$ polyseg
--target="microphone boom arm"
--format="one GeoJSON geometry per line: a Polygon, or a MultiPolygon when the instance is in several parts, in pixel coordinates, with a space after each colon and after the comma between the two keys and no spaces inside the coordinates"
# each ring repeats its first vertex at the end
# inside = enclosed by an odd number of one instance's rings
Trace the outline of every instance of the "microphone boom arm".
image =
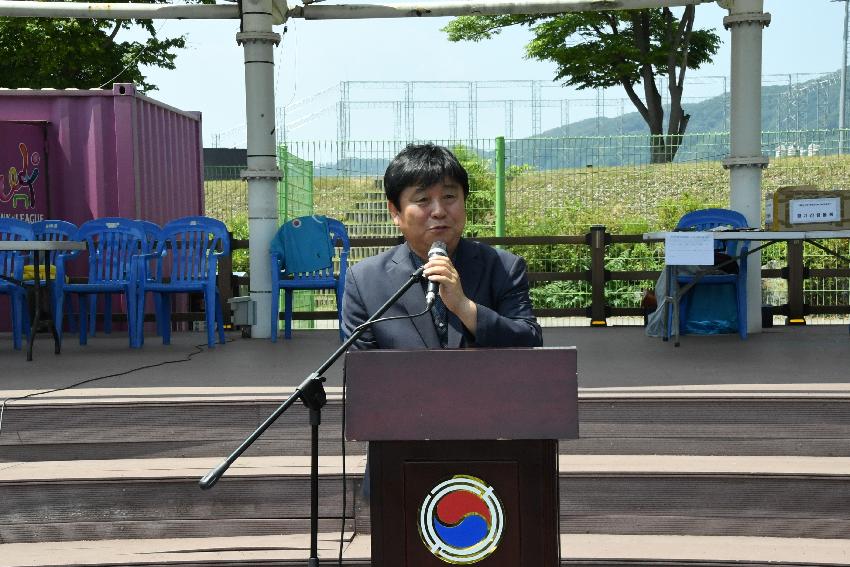
{"type": "Polygon", "coordinates": [[[420,267],[412,274],[407,282],[365,322],[353,330],[350,337],[315,371],[309,375],[283,403],[252,433],[245,439],[235,451],[216,467],[208,472],[199,482],[200,488],[206,490],[212,488],[228,469],[298,398],[309,408],[309,416],[311,428],[311,444],[310,503],[310,555],[308,559],[308,567],[319,567],[318,548],[318,514],[319,510],[318,469],[319,439],[318,429],[321,421],[321,408],[326,404],[326,393],[323,386],[326,379],[322,374],[356,341],[362,333],[378,319],[411,287],[421,279],[425,267],[420,267]]]}
{"type": "Polygon", "coordinates": [[[424,266],[412,273],[408,281],[375,312],[368,320],[356,328],[348,339],[316,370],[308,376],[284,402],[252,433],[242,442],[236,450],[216,467],[210,470],[199,482],[200,488],[206,490],[212,488],[233,463],[293,404],[300,398],[310,410],[318,410],[325,405],[326,397],[323,384],[327,379],[322,375],[350,347],[375,320],[379,318],[411,287],[421,279],[424,266]]]}

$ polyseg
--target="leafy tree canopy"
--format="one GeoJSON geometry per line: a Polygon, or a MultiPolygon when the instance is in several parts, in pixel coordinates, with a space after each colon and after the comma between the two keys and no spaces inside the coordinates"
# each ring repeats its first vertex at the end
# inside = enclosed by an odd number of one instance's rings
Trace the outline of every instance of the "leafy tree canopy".
{"type": "MultiPolygon", "coordinates": [[[[637,11],[649,15],[648,51],[644,53],[637,45],[636,34],[644,34],[644,29],[634,27],[634,13],[626,11],[569,13],[548,15],[461,16],[451,21],[444,29],[451,41],[491,39],[505,28],[517,25],[528,27],[535,35],[526,47],[527,57],[542,61],[553,61],[557,66],[555,79],[580,89],[618,86],[624,81],[638,83],[641,79],[641,69],[644,64],[652,64],[655,75],[667,73],[675,33],[685,31],[676,29],[668,30],[662,8],[637,11]]],[[[690,35],[686,66],[693,70],[710,61],[720,45],[720,37],[713,30],[693,30],[690,35]]]]}
{"type": "MultiPolygon", "coordinates": [[[[0,88],[75,88],[86,89],[108,87],[114,82],[133,82],[143,91],[155,90],[156,86],[148,82],[142,69],[146,66],[174,69],[175,50],[185,47],[185,37],[159,38],[157,32],[157,23],[151,20],[115,20],[20,18],[2,17],[0,21],[0,88]],[[131,38],[123,39],[131,29],[136,31],[131,38]]],[[[213,3],[215,0],[195,0],[199,3],[213,3]]]]}
{"type": "Polygon", "coordinates": [[[670,111],[666,138],[653,141],[653,161],[670,161],[675,154],[681,136],[685,131],[689,116],[682,111],[681,102],[686,70],[698,68],[710,60],[719,48],[720,38],[713,30],[694,30],[695,7],[691,4],[677,18],[669,8],[621,11],[571,13],[542,15],[463,16],[451,21],[444,29],[451,41],[480,41],[491,38],[510,26],[526,26],[535,36],[526,46],[526,57],[556,63],[555,80],[579,89],[622,86],[648,125],[651,134],[661,137],[664,133],[662,99],[657,89],[656,76],[666,77],[670,97],[670,111]],[[643,91],[643,97],[638,92],[639,85],[643,91]]]}

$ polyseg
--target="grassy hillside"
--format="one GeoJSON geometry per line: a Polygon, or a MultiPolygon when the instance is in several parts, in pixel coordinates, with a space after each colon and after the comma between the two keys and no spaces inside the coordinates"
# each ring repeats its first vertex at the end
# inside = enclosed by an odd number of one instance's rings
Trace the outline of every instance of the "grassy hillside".
{"type": "MultiPolygon", "coordinates": [[[[507,235],[573,235],[586,233],[591,225],[601,224],[614,234],[638,234],[646,231],[671,229],[684,212],[710,206],[726,207],[729,203],[729,172],[717,160],[678,164],[533,170],[516,173],[508,180],[506,189],[507,211],[507,235]]],[[[763,173],[762,197],[785,185],[811,184],[821,188],[850,188],[850,155],[776,159],[763,173]]],[[[370,194],[375,199],[375,176],[335,176],[314,178],[314,212],[342,219],[370,194]]],[[[206,181],[206,214],[224,220],[239,238],[247,238],[247,184],[240,181],[206,181]]],[[[589,250],[584,246],[513,247],[513,251],[526,257],[532,271],[571,271],[589,269],[589,250]]],[[[656,245],[612,245],[607,252],[610,270],[659,270],[663,261],[662,247],[656,245]]],[[[537,307],[567,307],[586,306],[589,301],[589,288],[585,282],[553,282],[535,286],[531,293],[537,307]]],[[[612,305],[637,306],[641,289],[653,282],[609,282],[608,299],[612,305]]],[[[784,246],[778,245],[765,250],[763,262],[784,257],[784,246]]],[[[236,270],[247,270],[247,254],[239,250],[234,260],[236,270]]],[[[814,289],[824,290],[837,285],[834,279],[827,282],[806,280],[814,289]]]]}
{"type": "MultiPolygon", "coordinates": [[[[729,174],[717,160],[693,163],[632,166],[564,168],[552,170],[532,169],[513,176],[507,183],[507,219],[511,234],[581,234],[592,224],[605,224],[620,233],[669,228],[685,210],[706,206],[727,206],[729,199],[729,174]]],[[[821,188],[850,188],[850,156],[816,156],[816,157],[774,159],[763,173],[763,191],[765,195],[784,185],[812,184],[821,188]]],[[[355,210],[357,203],[376,191],[374,176],[335,176],[315,178],[313,199],[315,213],[340,218],[355,210]]],[[[238,217],[247,217],[247,184],[242,181],[207,181],[205,185],[207,215],[229,222],[238,217]]]]}

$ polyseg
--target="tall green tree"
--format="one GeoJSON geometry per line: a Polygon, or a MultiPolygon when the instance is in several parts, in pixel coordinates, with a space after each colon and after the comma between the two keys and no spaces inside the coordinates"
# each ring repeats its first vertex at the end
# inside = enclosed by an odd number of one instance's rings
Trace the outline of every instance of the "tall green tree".
{"type": "Polygon", "coordinates": [[[451,21],[444,29],[451,41],[490,39],[504,29],[513,26],[526,26],[535,36],[526,46],[526,57],[556,63],[555,80],[579,89],[621,86],[645,121],[652,136],[651,161],[657,163],[672,162],[680,145],[690,117],[682,107],[686,70],[699,68],[716,54],[721,40],[713,30],[694,30],[695,6],[689,4],[678,18],[669,8],[661,8],[627,11],[586,12],[549,15],[460,16],[451,21]],[[670,101],[666,132],[664,126],[665,110],[656,77],[665,77],[670,101]]]}
{"type": "MultiPolygon", "coordinates": [[[[87,89],[111,86],[112,82],[133,82],[143,91],[155,90],[156,86],[147,81],[142,67],[148,66],[174,69],[175,50],[185,47],[185,37],[162,38],[157,35],[158,24],[151,20],[115,20],[24,18],[2,17],[0,21],[0,88],[74,88],[87,89]],[[129,30],[135,30],[131,38],[127,38],[129,30]]],[[[215,0],[194,0],[198,3],[213,3],[215,0]]],[[[156,0],[148,3],[165,2],[165,0],[156,0]]]]}

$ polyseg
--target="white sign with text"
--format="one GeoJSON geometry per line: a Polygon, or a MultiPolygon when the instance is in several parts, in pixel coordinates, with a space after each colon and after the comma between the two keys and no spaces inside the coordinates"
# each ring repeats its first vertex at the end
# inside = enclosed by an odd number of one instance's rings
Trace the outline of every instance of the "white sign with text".
{"type": "Polygon", "coordinates": [[[714,239],[711,232],[672,232],[665,235],[665,264],[670,265],[714,265],[714,239]]]}
{"type": "Polygon", "coordinates": [[[836,197],[834,198],[806,199],[793,199],[789,201],[789,208],[790,224],[796,224],[820,223],[829,222],[841,222],[840,202],[840,198],[836,197]]]}

